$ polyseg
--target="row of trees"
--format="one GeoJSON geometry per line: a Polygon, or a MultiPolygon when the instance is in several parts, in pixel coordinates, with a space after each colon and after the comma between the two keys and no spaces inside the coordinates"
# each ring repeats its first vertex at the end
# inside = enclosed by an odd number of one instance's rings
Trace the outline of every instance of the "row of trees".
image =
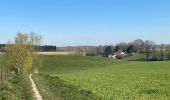
{"type": "Polygon", "coordinates": [[[114,46],[113,45],[99,46],[73,46],[63,47],[59,47],[58,46],[57,51],[71,51],[84,52],[88,55],[102,55],[107,56],[115,52],[123,52],[121,51],[128,53],[128,54],[135,53],[146,53],[146,59],[149,60],[163,60],[163,56],[166,54],[167,57],[168,55],[168,51],[165,45],[158,45],[153,41],[148,40],[144,41],[142,39],[138,39],[128,43],[124,42],[119,43],[114,46]]]}
{"type": "MultiPolygon", "coordinates": [[[[35,47],[38,48],[38,51],[48,52],[49,51],[56,51],[57,49],[57,47],[56,46],[48,45],[41,45],[43,46],[39,46],[35,47]]],[[[6,44],[0,44],[0,52],[4,52],[5,50],[5,48],[6,44]]]]}
{"type": "Polygon", "coordinates": [[[131,42],[127,43],[123,42],[118,44],[114,46],[112,45],[106,47],[105,50],[104,55],[107,56],[115,52],[125,52],[129,54],[132,53],[146,53],[146,59],[149,60],[163,60],[165,53],[168,59],[170,59],[170,46],[166,45],[167,46],[163,45],[155,45],[157,44],[153,41],[147,40],[144,41],[140,39],[136,39],[138,40],[135,40],[131,42]]]}
{"type": "Polygon", "coordinates": [[[49,45],[45,45],[43,46],[39,46],[39,50],[44,52],[48,51],[46,52],[51,51],[56,51],[58,49],[56,48],[58,47],[49,45]]]}
{"type": "Polygon", "coordinates": [[[166,46],[166,54],[169,61],[170,59],[170,45],[166,46]]]}

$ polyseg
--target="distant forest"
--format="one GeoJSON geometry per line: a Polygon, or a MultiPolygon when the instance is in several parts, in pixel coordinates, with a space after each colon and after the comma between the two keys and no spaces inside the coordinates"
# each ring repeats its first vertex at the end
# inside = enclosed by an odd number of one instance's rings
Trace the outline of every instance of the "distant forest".
{"type": "MultiPolygon", "coordinates": [[[[57,46],[56,48],[56,46],[48,45],[44,45],[42,46],[38,46],[38,49],[36,50],[44,52],[52,51],[56,51],[57,46]]],[[[5,50],[5,45],[7,44],[0,44],[0,52],[4,52],[5,50]]]]}

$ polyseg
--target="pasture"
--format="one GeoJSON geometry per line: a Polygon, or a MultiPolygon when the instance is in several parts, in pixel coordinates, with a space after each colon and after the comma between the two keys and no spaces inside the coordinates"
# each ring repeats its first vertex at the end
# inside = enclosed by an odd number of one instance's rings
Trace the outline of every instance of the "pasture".
{"type": "Polygon", "coordinates": [[[40,92],[46,100],[50,100],[56,98],[63,100],[70,100],[80,99],[105,100],[135,100],[133,99],[140,100],[168,100],[170,97],[170,62],[168,61],[150,62],[140,61],[127,61],[127,59],[121,60],[112,60],[107,58],[97,57],[70,56],[54,56],[41,56],[43,64],[39,69],[39,74],[34,74],[34,79],[38,86],[40,92]]]}

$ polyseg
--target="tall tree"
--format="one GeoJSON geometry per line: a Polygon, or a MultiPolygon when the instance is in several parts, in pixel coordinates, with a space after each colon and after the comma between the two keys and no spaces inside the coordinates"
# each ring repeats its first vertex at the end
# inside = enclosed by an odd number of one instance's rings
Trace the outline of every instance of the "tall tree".
{"type": "Polygon", "coordinates": [[[151,49],[154,45],[155,43],[153,41],[147,40],[144,42],[144,47],[146,54],[147,62],[149,59],[149,55],[151,51],[151,49]]]}
{"type": "Polygon", "coordinates": [[[152,60],[157,60],[156,55],[156,49],[153,45],[152,50],[152,60]]]}
{"type": "Polygon", "coordinates": [[[117,52],[120,50],[120,46],[118,45],[116,45],[114,49],[115,49],[116,53],[117,52]]]}
{"type": "Polygon", "coordinates": [[[132,43],[134,47],[134,52],[140,52],[142,48],[140,48],[144,45],[144,41],[140,39],[136,39],[138,40],[134,40],[132,43]]]}
{"type": "Polygon", "coordinates": [[[160,60],[163,60],[164,51],[163,48],[164,50],[163,44],[161,44],[160,51],[161,56],[160,60]]]}
{"type": "Polygon", "coordinates": [[[126,52],[128,47],[128,44],[124,42],[120,42],[122,43],[116,44],[121,48],[118,48],[124,52],[126,52]]]}
{"type": "Polygon", "coordinates": [[[134,52],[134,45],[133,44],[129,44],[127,48],[127,51],[125,52],[130,53],[134,52]]]}
{"type": "Polygon", "coordinates": [[[167,55],[167,59],[170,60],[170,46],[169,44],[166,48],[167,55]]]}
{"type": "Polygon", "coordinates": [[[104,51],[105,56],[109,57],[107,56],[113,53],[113,47],[111,46],[107,46],[105,49],[105,53],[104,51]]]}

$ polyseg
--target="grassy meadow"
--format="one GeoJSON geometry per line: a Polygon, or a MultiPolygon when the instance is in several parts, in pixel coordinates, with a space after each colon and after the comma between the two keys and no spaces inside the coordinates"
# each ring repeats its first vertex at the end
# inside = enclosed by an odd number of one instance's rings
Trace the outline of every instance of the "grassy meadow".
{"type": "MultiPolygon", "coordinates": [[[[56,100],[56,98],[60,100],[118,100],[169,100],[170,96],[170,62],[168,61],[149,62],[143,61],[135,61],[134,62],[135,58],[139,58],[139,55],[134,55],[136,56],[129,57],[122,60],[114,60],[106,58],[100,57],[94,57],[72,56],[41,56],[42,61],[42,65],[39,69],[39,74],[34,74],[34,79],[42,95],[45,100],[56,100]]],[[[145,56],[140,56],[141,58],[145,56]]]]}

